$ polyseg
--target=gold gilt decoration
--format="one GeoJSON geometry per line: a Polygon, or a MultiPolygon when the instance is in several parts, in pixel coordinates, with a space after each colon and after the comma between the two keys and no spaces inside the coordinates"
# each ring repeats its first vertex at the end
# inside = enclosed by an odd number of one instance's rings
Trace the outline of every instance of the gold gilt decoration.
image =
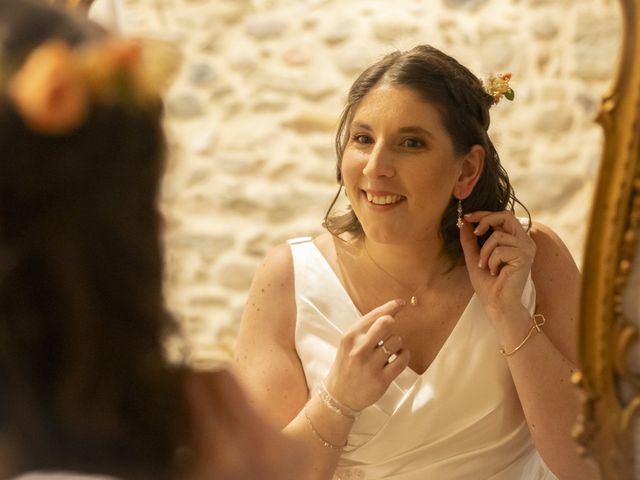
{"type": "Polygon", "coordinates": [[[605,141],[585,251],[580,311],[579,356],[582,371],[573,377],[581,392],[581,412],[573,433],[579,443],[581,452],[594,458],[599,465],[605,480],[627,480],[633,478],[634,460],[633,428],[640,406],[640,378],[628,366],[629,351],[638,341],[638,329],[631,320],[625,317],[623,299],[635,253],[639,245],[638,238],[640,223],[640,27],[640,0],[620,0],[623,17],[623,43],[615,80],[609,92],[603,99],[598,121],[604,129],[605,141]]]}

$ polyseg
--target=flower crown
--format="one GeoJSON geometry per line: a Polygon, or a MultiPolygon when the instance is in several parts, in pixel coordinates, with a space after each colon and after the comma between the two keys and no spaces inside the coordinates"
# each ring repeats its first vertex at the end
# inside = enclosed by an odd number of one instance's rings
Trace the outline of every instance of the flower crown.
{"type": "Polygon", "coordinates": [[[510,101],[514,101],[515,94],[509,83],[513,75],[509,72],[508,73],[494,74],[490,75],[482,81],[484,90],[493,98],[493,104],[497,104],[500,100],[503,97],[510,101]]]}
{"type": "Polygon", "coordinates": [[[91,104],[118,104],[142,108],[157,101],[159,92],[168,82],[169,77],[177,70],[174,59],[172,63],[166,50],[162,56],[157,54],[163,41],[157,41],[154,49],[153,41],[116,39],[112,38],[75,50],[62,40],[54,39],[44,43],[32,51],[14,73],[9,71],[0,57],[0,90],[6,90],[6,97],[13,105],[25,123],[32,131],[45,135],[63,135],[71,132],[83,124],[89,113],[91,104]]]}

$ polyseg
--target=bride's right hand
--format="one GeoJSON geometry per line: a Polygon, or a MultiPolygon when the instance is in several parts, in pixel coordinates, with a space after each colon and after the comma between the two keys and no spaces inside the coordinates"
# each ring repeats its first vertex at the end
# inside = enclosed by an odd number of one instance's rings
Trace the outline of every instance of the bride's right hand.
{"type": "Polygon", "coordinates": [[[375,403],[385,392],[390,384],[409,364],[409,351],[402,348],[402,338],[396,334],[396,321],[394,317],[406,304],[402,299],[390,301],[364,315],[341,339],[334,363],[326,379],[326,389],[338,401],[351,409],[359,411],[375,403]]]}

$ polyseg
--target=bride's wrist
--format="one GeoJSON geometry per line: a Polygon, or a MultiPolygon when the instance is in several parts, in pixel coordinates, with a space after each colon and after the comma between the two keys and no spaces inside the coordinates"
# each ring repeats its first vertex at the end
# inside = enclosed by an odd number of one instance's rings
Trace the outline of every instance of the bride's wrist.
{"type": "Polygon", "coordinates": [[[331,373],[321,381],[322,387],[318,384],[318,388],[324,388],[328,395],[332,397],[336,402],[336,403],[345,407],[343,410],[353,412],[361,412],[365,407],[361,407],[349,397],[348,391],[345,392],[341,385],[335,378],[332,378],[331,373]]]}
{"type": "Polygon", "coordinates": [[[342,402],[338,399],[327,389],[325,380],[322,380],[316,388],[315,393],[326,408],[339,415],[354,419],[361,414],[361,410],[354,409],[342,402]]]}
{"type": "Polygon", "coordinates": [[[355,419],[350,417],[339,415],[328,409],[317,395],[313,395],[305,405],[302,410],[301,414],[307,426],[308,433],[319,443],[329,450],[341,451],[347,443],[347,439],[353,425],[355,419]]]}
{"type": "Polygon", "coordinates": [[[512,345],[515,340],[523,338],[532,326],[532,314],[523,306],[497,312],[488,313],[491,322],[496,332],[498,339],[502,345],[512,345]]]}
{"type": "Polygon", "coordinates": [[[512,322],[514,318],[518,318],[524,315],[529,316],[528,310],[519,301],[518,303],[495,305],[489,305],[485,306],[485,310],[490,320],[495,326],[499,326],[504,323],[512,322]]]}

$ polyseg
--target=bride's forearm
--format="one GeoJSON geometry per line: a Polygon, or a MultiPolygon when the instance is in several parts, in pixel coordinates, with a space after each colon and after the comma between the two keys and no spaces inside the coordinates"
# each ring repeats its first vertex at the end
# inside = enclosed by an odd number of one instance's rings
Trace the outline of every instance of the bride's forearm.
{"type": "Polygon", "coordinates": [[[576,452],[578,446],[571,433],[578,416],[579,406],[578,393],[570,378],[577,367],[561,353],[544,333],[544,327],[534,330],[529,338],[522,344],[535,324],[527,311],[523,309],[507,318],[499,319],[494,323],[512,376],[534,443],[549,468],[561,479],[569,479],[578,478],[588,480],[599,478],[595,466],[576,452]]]}
{"type": "Polygon", "coordinates": [[[310,453],[312,476],[308,480],[332,480],[343,448],[346,444],[348,436],[354,422],[353,418],[339,414],[329,409],[315,394],[293,420],[283,429],[283,433],[304,443],[310,453]]]}

